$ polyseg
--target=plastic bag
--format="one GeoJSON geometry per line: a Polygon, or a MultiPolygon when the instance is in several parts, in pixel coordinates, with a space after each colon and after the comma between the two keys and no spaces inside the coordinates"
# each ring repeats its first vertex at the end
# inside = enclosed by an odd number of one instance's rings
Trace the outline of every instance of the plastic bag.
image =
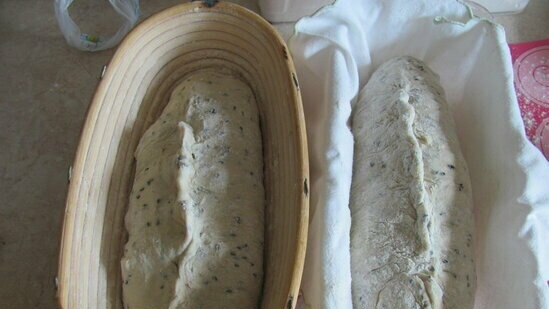
{"type": "Polygon", "coordinates": [[[124,23],[112,37],[108,37],[92,35],[82,33],[80,29],[71,18],[68,10],[73,0],[55,0],[55,12],[61,30],[68,44],[78,49],[86,51],[97,51],[107,49],[113,47],[119,43],[127,33],[131,30],[138,20],[139,14],[139,0],[108,0],[111,5],[118,14],[124,19],[124,23]]]}

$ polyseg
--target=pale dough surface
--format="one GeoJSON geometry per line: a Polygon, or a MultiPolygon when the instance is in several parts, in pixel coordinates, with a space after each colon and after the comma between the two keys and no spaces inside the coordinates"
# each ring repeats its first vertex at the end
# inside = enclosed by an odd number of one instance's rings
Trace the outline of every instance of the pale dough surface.
{"type": "Polygon", "coordinates": [[[410,57],[399,57],[382,64],[372,76],[353,107],[352,130],[355,140],[354,162],[350,204],[352,221],[351,238],[352,290],[354,308],[473,308],[476,281],[473,258],[473,234],[472,193],[466,164],[461,154],[452,118],[436,74],[422,62],[410,57]]]}
{"type": "Polygon", "coordinates": [[[126,226],[129,236],[121,263],[122,268],[124,305],[126,309],[179,308],[192,309],[257,308],[262,287],[263,267],[264,203],[262,144],[258,111],[254,96],[249,86],[236,76],[208,69],[196,72],[185,78],[174,90],[168,104],[157,121],[145,132],[136,151],[136,173],[126,218],[126,226]]]}

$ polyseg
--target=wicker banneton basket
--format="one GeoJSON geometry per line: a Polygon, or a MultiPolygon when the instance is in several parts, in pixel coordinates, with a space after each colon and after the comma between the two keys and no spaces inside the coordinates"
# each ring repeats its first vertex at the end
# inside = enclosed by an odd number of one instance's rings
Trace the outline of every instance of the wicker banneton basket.
{"type": "Polygon", "coordinates": [[[254,13],[234,4],[208,1],[182,4],[158,13],[142,23],[127,36],[111,60],[97,89],[87,115],[75,159],[67,198],[59,264],[57,297],[62,308],[122,308],[120,259],[127,235],[123,225],[135,166],[133,154],[141,135],[156,119],[166,104],[172,90],[183,76],[195,70],[213,67],[229,69],[239,73],[249,84],[256,95],[259,107],[264,149],[266,199],[265,264],[265,277],[261,308],[293,308],[296,302],[304,263],[308,221],[308,163],[304,120],[299,90],[293,64],[286,45],[271,25],[254,13]]]}

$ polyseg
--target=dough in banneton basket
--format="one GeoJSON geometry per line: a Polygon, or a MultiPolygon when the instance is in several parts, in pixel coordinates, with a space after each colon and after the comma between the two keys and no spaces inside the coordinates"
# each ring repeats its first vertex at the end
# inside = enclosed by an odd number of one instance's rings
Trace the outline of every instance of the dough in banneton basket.
{"type": "Polygon", "coordinates": [[[136,173],[126,218],[126,226],[129,236],[122,261],[123,297],[125,308],[257,308],[262,287],[263,270],[264,207],[263,166],[262,143],[258,112],[254,96],[249,86],[236,76],[220,70],[206,69],[191,74],[174,90],[168,104],[157,121],[145,132],[136,150],[136,173]]]}
{"type": "Polygon", "coordinates": [[[353,107],[352,127],[355,143],[353,174],[350,203],[352,223],[351,240],[352,292],[354,308],[472,308],[476,281],[473,258],[473,224],[471,188],[467,168],[459,147],[453,121],[437,76],[425,63],[410,57],[400,57],[389,60],[378,68],[360,94],[358,101],[353,107]]]}

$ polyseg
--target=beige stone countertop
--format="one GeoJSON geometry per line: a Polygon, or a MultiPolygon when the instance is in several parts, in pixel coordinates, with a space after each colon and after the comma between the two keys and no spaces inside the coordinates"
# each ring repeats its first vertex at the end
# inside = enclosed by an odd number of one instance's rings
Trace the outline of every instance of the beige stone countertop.
{"type": "MultiPolygon", "coordinates": [[[[68,185],[68,171],[73,159],[87,109],[99,80],[101,69],[110,59],[115,49],[93,53],[79,51],[67,45],[58,27],[54,12],[53,0],[30,1],[14,0],[0,0],[0,92],[0,206],[0,308],[56,308],[54,276],[56,276],[60,234],[65,207],[64,203],[68,185]]],[[[549,0],[532,0],[521,14],[495,17],[495,21],[502,24],[506,29],[508,41],[514,43],[549,38],[549,0]]],[[[108,25],[116,18],[99,10],[88,10],[106,1],[81,0],[71,13],[80,26],[108,25]]],[[[174,0],[157,0],[153,1],[141,1],[141,20],[155,12],[181,2],[174,0]]],[[[255,0],[235,1],[257,12],[258,8],[255,0]]]]}

